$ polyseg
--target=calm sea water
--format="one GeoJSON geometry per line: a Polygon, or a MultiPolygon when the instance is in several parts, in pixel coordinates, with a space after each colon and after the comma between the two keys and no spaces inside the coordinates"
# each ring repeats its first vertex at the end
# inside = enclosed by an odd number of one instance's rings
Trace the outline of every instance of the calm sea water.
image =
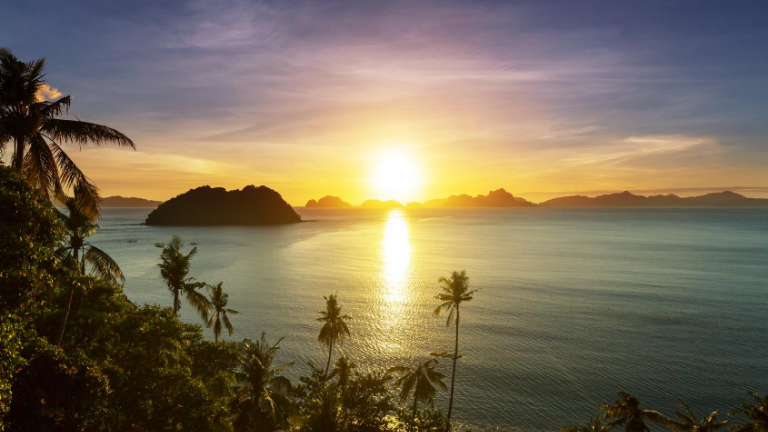
{"type": "MultiPolygon", "coordinates": [[[[438,277],[466,268],[472,287],[483,289],[463,308],[455,409],[456,418],[483,428],[496,426],[504,430],[558,430],[561,425],[585,422],[596,410],[596,404],[615,401],[617,390],[635,393],[646,405],[670,414],[678,395],[698,411],[723,409],[723,414],[751,390],[768,391],[768,209],[472,209],[401,211],[313,209],[296,209],[308,223],[277,227],[158,228],[141,225],[149,209],[106,209],[93,242],[116,258],[127,277],[125,292],[132,301],[170,306],[172,298],[158,276],[159,250],[152,245],[176,234],[199,248],[190,273],[199,280],[211,283],[223,281],[232,307],[242,313],[232,317],[235,340],[258,337],[263,329],[272,340],[285,336],[279,360],[296,362],[290,372],[294,378],[307,370],[307,360],[323,366],[327,355],[316,339],[320,324],[314,320],[324,305],[322,296],[337,292],[345,311],[355,318],[350,322],[352,337],[342,349],[359,364],[382,368],[427,358],[429,351],[452,348],[453,330],[445,327],[444,317],[433,317],[438,277]]],[[[181,311],[184,320],[197,323],[199,319],[186,304],[181,311]]],[[[447,407],[447,394],[442,394],[435,404],[447,407]]],[[[451,372],[447,361],[440,366],[447,375],[451,372]]]]}

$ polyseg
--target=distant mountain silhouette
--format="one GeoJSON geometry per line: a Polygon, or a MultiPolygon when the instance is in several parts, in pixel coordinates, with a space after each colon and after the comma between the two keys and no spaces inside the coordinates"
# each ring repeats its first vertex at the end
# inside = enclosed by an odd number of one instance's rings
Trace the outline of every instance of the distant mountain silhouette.
{"type": "Polygon", "coordinates": [[[146,225],[181,226],[245,225],[271,225],[301,222],[301,218],[288,203],[283,200],[279,193],[264,186],[256,187],[251,185],[239,190],[228,191],[224,188],[198,187],[165,202],[149,214],[146,220],[146,225]]]}
{"type": "Polygon", "coordinates": [[[313,199],[309,200],[304,207],[333,208],[351,208],[352,205],[342,200],[338,197],[330,195],[323,197],[316,201],[313,199]]]}
{"type": "Polygon", "coordinates": [[[514,196],[502,188],[494,191],[490,191],[487,195],[478,195],[474,197],[464,194],[458,196],[454,195],[444,199],[435,199],[427,201],[422,205],[425,207],[459,208],[466,207],[534,207],[537,205],[522,198],[514,196]]]}
{"type": "Polygon", "coordinates": [[[131,207],[152,208],[156,207],[162,203],[162,201],[157,201],[134,197],[111,196],[102,199],[101,208],[122,207],[131,207]]]}
{"type": "Polygon", "coordinates": [[[541,206],[554,207],[700,207],[723,206],[735,207],[740,206],[748,207],[763,206],[768,206],[768,199],[748,198],[736,193],[727,191],[691,197],[681,197],[672,194],[668,195],[640,196],[626,191],[622,193],[608,194],[592,198],[578,195],[557,198],[546,201],[540,204],[541,206]]]}
{"type": "Polygon", "coordinates": [[[386,209],[399,208],[403,208],[403,205],[398,202],[394,200],[384,201],[372,199],[366,201],[362,203],[361,207],[364,208],[386,209]]]}

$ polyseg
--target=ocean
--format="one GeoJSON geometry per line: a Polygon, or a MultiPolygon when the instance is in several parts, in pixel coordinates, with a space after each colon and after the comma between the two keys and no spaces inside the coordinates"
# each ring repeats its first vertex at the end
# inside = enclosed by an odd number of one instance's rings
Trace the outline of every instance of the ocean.
{"type": "MultiPolygon", "coordinates": [[[[286,373],[293,379],[308,372],[307,361],[324,366],[328,353],[317,341],[319,311],[324,308],[323,295],[337,294],[344,312],[354,317],[349,323],[352,335],[341,348],[362,370],[410,364],[437,350],[452,351],[454,330],[445,326],[445,315],[434,317],[439,276],[466,269],[472,288],[481,288],[474,300],[462,306],[454,418],[479,429],[520,430],[557,430],[564,425],[584,423],[597,412],[597,404],[614,402],[619,391],[633,393],[648,407],[672,414],[679,396],[700,415],[721,408],[721,417],[751,390],[768,393],[768,209],[717,208],[685,209],[481,209],[353,210],[296,208],[306,223],[272,227],[154,227],[141,225],[150,209],[104,209],[99,231],[90,241],[113,256],[126,275],[125,293],[133,302],[171,306],[171,296],[158,275],[159,250],[153,245],[176,234],[199,249],[190,272],[198,281],[223,282],[232,308],[241,312],[230,317],[236,330],[229,340],[255,339],[265,330],[270,341],[285,336],[278,362],[296,362],[286,373]]],[[[183,320],[197,324],[201,319],[184,303],[181,312],[183,320]]],[[[447,392],[442,392],[434,404],[447,410],[447,392]]],[[[445,359],[438,368],[450,378],[450,363],[445,359]]]]}

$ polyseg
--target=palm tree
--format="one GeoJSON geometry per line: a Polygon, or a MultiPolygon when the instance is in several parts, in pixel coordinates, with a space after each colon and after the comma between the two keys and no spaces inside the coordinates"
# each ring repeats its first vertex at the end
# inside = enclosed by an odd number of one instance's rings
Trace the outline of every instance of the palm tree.
{"type": "Polygon", "coordinates": [[[160,268],[162,278],[173,295],[173,310],[176,315],[181,306],[180,298],[180,294],[183,294],[187,300],[196,310],[206,323],[208,320],[208,314],[210,311],[210,302],[204,295],[196,290],[206,285],[195,281],[193,277],[188,277],[192,257],[198,252],[195,246],[186,256],[182,251],[185,245],[179,236],[174,235],[171,241],[167,245],[162,242],[155,243],[155,246],[162,249],[160,268]]]}
{"type": "Polygon", "coordinates": [[[712,432],[728,427],[728,421],[718,421],[717,418],[719,411],[714,411],[707,417],[699,419],[694,415],[692,411],[682,400],[678,399],[679,404],[683,411],[678,410],[674,413],[678,421],[670,420],[665,426],[672,430],[680,432],[712,432]]]}
{"type": "Polygon", "coordinates": [[[561,429],[561,432],[605,432],[611,429],[613,427],[602,423],[603,418],[601,415],[597,415],[594,419],[590,420],[587,425],[582,427],[578,428],[574,426],[566,426],[561,429]]]}
{"type": "Polygon", "coordinates": [[[748,422],[732,424],[731,429],[735,432],[764,432],[768,431],[768,395],[761,398],[757,392],[752,391],[748,393],[754,400],[755,404],[745,401],[740,403],[739,407],[730,411],[728,415],[735,416],[745,416],[748,422]]]}
{"type": "MultiPolygon", "coordinates": [[[[124,283],[125,279],[120,267],[107,253],[86,241],[88,237],[95,233],[99,227],[94,217],[82,212],[77,203],[77,197],[73,198],[68,198],[65,202],[67,213],[56,210],[60,222],[63,226],[67,236],[66,243],[59,247],[56,252],[60,259],[71,268],[82,274],[88,274],[111,283],[124,283]]],[[[68,300],[59,330],[57,345],[61,344],[65,330],[75,290],[71,287],[68,300]]]]}
{"type": "Polygon", "coordinates": [[[218,342],[222,329],[222,322],[227,329],[230,337],[233,334],[233,327],[228,317],[228,314],[238,314],[239,312],[226,307],[228,303],[228,294],[224,293],[222,287],[223,282],[220,282],[216,285],[209,285],[209,302],[212,308],[212,313],[207,323],[207,327],[213,327],[215,341],[218,342]]]}
{"type": "Polygon", "coordinates": [[[272,345],[267,342],[266,333],[262,332],[260,340],[253,342],[249,339],[244,339],[239,370],[236,375],[241,384],[240,393],[241,423],[248,420],[255,431],[260,430],[267,419],[262,415],[266,409],[276,423],[282,423],[287,419],[283,408],[291,404],[290,391],[292,387],[289,379],[281,375],[281,371],[293,364],[291,363],[273,367],[274,357],[279,349],[282,338],[272,345]]]}
{"type": "Polygon", "coordinates": [[[640,403],[638,399],[624,392],[619,392],[620,399],[612,405],[605,404],[598,407],[604,411],[604,417],[607,419],[615,419],[606,426],[610,428],[623,425],[625,432],[645,432],[649,431],[647,422],[664,425],[668,425],[670,420],[658,411],[644,409],[640,408],[640,403]]]}
{"type": "Polygon", "coordinates": [[[351,335],[345,320],[351,319],[351,316],[341,314],[341,307],[338,303],[335,295],[330,295],[324,298],[326,301],[326,310],[318,312],[322,315],[317,320],[325,323],[321,329],[318,337],[318,341],[328,346],[329,351],[329,355],[325,372],[327,377],[329,371],[332,355],[333,347],[337,340],[341,345],[345,338],[351,335]]]}
{"type": "Polygon", "coordinates": [[[346,387],[348,383],[351,376],[352,371],[358,367],[354,364],[356,363],[351,362],[347,356],[341,356],[336,362],[332,375],[336,375],[337,377],[338,386],[342,389],[346,387]]]}
{"type": "Polygon", "coordinates": [[[431,358],[414,367],[400,366],[389,368],[388,373],[399,375],[401,376],[395,381],[395,385],[401,387],[400,400],[405,401],[413,391],[414,398],[413,413],[414,419],[417,411],[418,401],[423,400],[432,404],[437,392],[436,386],[443,390],[448,390],[444,382],[445,375],[435,370],[438,363],[437,358],[431,358]]]}
{"type": "Polygon", "coordinates": [[[100,202],[97,189],[62,148],[61,144],[72,143],[80,146],[90,144],[102,145],[111,143],[123,147],[135,148],[134,143],[122,133],[109,127],[77,120],[58,119],[64,113],[68,113],[71,102],[71,96],[65,96],[53,101],[38,100],[38,93],[45,85],[44,77],[45,58],[25,63],[14,56],[9,49],[0,48],[0,154],[8,142],[13,142],[14,152],[12,167],[17,173],[25,175],[29,182],[51,197],[65,201],[64,189],[70,187],[81,192],[78,196],[78,205],[85,214],[93,217],[98,213],[100,202]]]}
{"type": "Polygon", "coordinates": [[[460,313],[460,305],[464,302],[470,302],[473,298],[473,294],[479,290],[469,291],[469,279],[464,269],[461,272],[453,271],[449,278],[441,277],[437,280],[441,285],[443,292],[439,293],[435,298],[441,301],[441,304],[435,309],[434,313],[437,317],[443,309],[449,312],[445,326],[449,326],[455,321],[455,342],[454,353],[452,357],[453,363],[450,392],[449,406],[447,416],[447,426],[446,430],[450,429],[450,423],[452,412],[454,396],[454,387],[456,372],[456,366],[458,358],[460,313]]]}

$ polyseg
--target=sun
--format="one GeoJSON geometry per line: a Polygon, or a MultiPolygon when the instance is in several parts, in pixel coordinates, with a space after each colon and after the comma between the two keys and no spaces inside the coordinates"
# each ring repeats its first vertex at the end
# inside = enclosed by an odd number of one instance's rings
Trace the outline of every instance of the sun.
{"type": "Polygon", "coordinates": [[[375,166],[373,176],[373,184],[378,194],[378,199],[387,200],[394,199],[404,204],[407,200],[412,199],[415,192],[421,187],[422,179],[422,173],[420,168],[413,158],[408,154],[402,151],[387,151],[377,156],[377,160],[375,166]]]}

